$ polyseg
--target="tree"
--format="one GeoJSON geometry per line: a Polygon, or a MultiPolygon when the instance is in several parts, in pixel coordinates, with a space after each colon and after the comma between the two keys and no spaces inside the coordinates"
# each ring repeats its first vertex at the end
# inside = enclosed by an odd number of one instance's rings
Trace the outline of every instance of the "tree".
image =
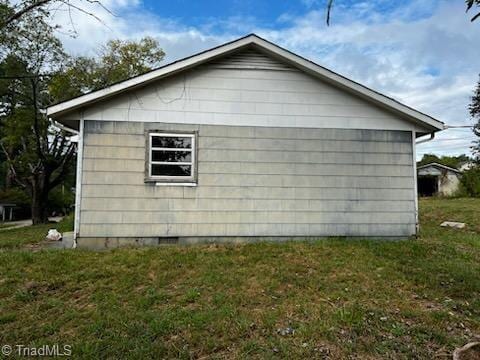
{"type": "Polygon", "coordinates": [[[99,60],[95,58],[80,58],[72,59],[64,53],[62,45],[53,33],[58,27],[49,24],[49,5],[62,5],[68,11],[75,9],[99,19],[81,8],[78,4],[84,3],[97,4],[106,10],[98,0],[81,0],[74,2],[67,0],[52,0],[48,1],[34,0],[16,1],[0,0],[0,146],[2,165],[0,172],[6,173],[4,179],[4,186],[9,187],[11,182],[28,192],[31,202],[31,211],[33,224],[47,222],[47,202],[53,190],[68,179],[70,183],[75,153],[75,144],[70,142],[67,134],[51,124],[43,109],[53,101],[58,101],[109,85],[146,71],[163,59],[164,54],[154,39],[146,38],[138,42],[111,41],[101,51],[99,60]]]}
{"type": "Polygon", "coordinates": [[[16,184],[27,191],[30,195],[32,220],[34,224],[47,222],[47,204],[49,192],[63,181],[68,172],[75,153],[75,144],[71,143],[64,132],[51,126],[43,111],[49,100],[47,88],[52,73],[59,71],[61,63],[65,60],[66,56],[59,40],[54,37],[52,28],[46,21],[46,17],[31,13],[24,16],[15,33],[20,36],[12,41],[0,44],[5,55],[0,65],[1,73],[0,101],[3,107],[0,118],[0,145],[8,164],[9,172],[16,184]]]}
{"type": "Polygon", "coordinates": [[[7,164],[6,182],[11,180],[28,193],[31,199],[31,213],[34,224],[48,222],[47,203],[54,189],[68,178],[73,169],[72,163],[75,157],[75,144],[70,142],[67,134],[52,125],[42,110],[52,102],[60,101],[103,87],[149,70],[163,59],[164,53],[153,38],[145,38],[138,42],[113,40],[100,50],[99,59],[82,57],[72,59],[65,54],[61,43],[54,35],[55,28],[46,23],[49,13],[43,7],[24,13],[11,32],[5,32],[0,39],[0,147],[7,164]]]}
{"type": "Polygon", "coordinates": [[[58,73],[52,80],[49,87],[50,93],[56,101],[60,101],[84,94],[84,93],[100,89],[131,77],[137,76],[159,66],[165,55],[164,51],[160,47],[158,41],[150,37],[145,37],[137,42],[133,41],[111,40],[104,46],[99,49],[98,58],[90,57],[80,57],[71,59],[63,71],[58,73]]]}
{"type": "Polygon", "coordinates": [[[32,0],[28,1],[21,1],[13,5],[8,1],[3,1],[0,3],[1,17],[0,24],[0,28],[4,28],[8,27],[25,15],[40,9],[47,4],[52,2],[52,0],[32,0]]]}
{"type": "MultiPolygon", "coordinates": [[[[69,0],[30,0],[16,1],[12,2],[7,0],[0,0],[0,30],[11,30],[11,27],[22,20],[23,18],[36,12],[41,12],[48,11],[48,6],[55,6],[56,10],[62,10],[66,9],[70,13],[73,9],[93,17],[100,21],[101,21],[94,13],[86,10],[82,5],[82,0],[74,2],[69,0]]],[[[110,12],[99,0],[83,0],[83,3],[96,4],[108,12],[110,12]]]]}
{"type": "MultiPolygon", "coordinates": [[[[479,80],[474,91],[469,108],[469,112],[473,119],[477,121],[473,128],[473,131],[476,136],[480,138],[480,80],[479,80]]],[[[480,139],[475,141],[472,147],[472,151],[474,155],[477,162],[480,162],[480,139]]]]}
{"type": "Polygon", "coordinates": [[[473,197],[480,197],[480,167],[476,166],[469,169],[463,172],[460,179],[464,195],[467,195],[473,197]]]}

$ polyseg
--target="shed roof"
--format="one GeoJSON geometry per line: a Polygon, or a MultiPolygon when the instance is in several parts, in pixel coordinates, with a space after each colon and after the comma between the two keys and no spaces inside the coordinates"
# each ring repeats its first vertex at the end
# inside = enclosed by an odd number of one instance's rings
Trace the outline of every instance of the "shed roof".
{"type": "Polygon", "coordinates": [[[444,123],[432,117],[399,102],[394,99],[380,93],[349,79],[264,39],[254,34],[246,36],[166,65],[138,76],[122,81],[112,85],[51,106],[47,108],[47,115],[54,119],[58,119],[65,114],[132,89],[140,87],[157,80],[170,76],[243,49],[252,47],[324,81],[355,95],[396,114],[406,120],[421,126],[429,132],[444,130],[444,123]]]}
{"type": "Polygon", "coordinates": [[[438,168],[453,172],[458,174],[462,173],[459,170],[445,165],[437,163],[431,163],[427,164],[417,167],[417,171],[418,170],[424,169],[430,167],[438,168]]]}

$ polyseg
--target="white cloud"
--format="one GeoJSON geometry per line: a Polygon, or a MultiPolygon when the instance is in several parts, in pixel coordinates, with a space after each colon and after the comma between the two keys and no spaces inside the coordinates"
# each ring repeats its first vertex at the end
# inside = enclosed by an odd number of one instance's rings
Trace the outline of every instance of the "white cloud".
{"type": "MultiPolygon", "coordinates": [[[[480,57],[478,53],[478,40],[480,36],[480,22],[471,24],[462,2],[426,0],[414,0],[392,9],[387,9],[390,2],[383,0],[365,1],[346,6],[339,2],[335,5],[331,27],[325,25],[324,2],[309,1],[303,2],[312,9],[299,18],[286,14],[279,17],[279,22],[268,28],[255,26],[255,18],[208,19],[201,26],[193,27],[171,19],[164,19],[145,10],[139,0],[109,0],[103,2],[116,16],[104,11],[93,4],[88,4],[107,26],[103,25],[92,18],[78,13],[74,17],[74,25],[78,33],[76,40],[62,34],[62,39],[68,51],[79,54],[92,51],[107,40],[113,38],[139,38],[146,35],[155,36],[166,52],[168,62],[189,55],[253,31],[264,37],[346,76],[395,98],[444,121],[450,125],[463,125],[471,123],[467,111],[467,106],[480,70],[480,57]]],[[[445,131],[438,135],[438,140],[418,146],[418,152],[455,153],[468,153],[473,134],[466,129],[445,131]]],[[[68,13],[59,11],[54,18],[59,23],[69,23],[68,13]]]]}
{"type": "Polygon", "coordinates": [[[166,61],[171,61],[217,45],[222,42],[233,38],[234,36],[209,35],[209,31],[206,24],[203,29],[196,28],[181,24],[171,19],[165,19],[145,10],[139,0],[101,0],[107,11],[95,2],[91,3],[84,0],[74,0],[74,3],[86,11],[95,15],[95,18],[77,10],[67,11],[65,6],[53,12],[52,23],[62,24],[62,29],[58,34],[68,52],[74,55],[86,54],[93,55],[100,46],[110,39],[138,39],[145,36],[153,36],[157,38],[167,54],[166,61]]]}

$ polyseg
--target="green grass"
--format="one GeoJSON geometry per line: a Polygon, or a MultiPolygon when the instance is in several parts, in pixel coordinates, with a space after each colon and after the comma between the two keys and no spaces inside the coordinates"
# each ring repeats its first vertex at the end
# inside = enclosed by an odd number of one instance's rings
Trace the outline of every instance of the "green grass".
{"type": "Polygon", "coordinates": [[[221,245],[124,249],[103,252],[46,250],[35,252],[22,249],[22,244],[35,242],[43,237],[46,227],[34,227],[18,232],[15,244],[13,231],[0,232],[0,306],[0,344],[68,344],[73,346],[73,355],[82,358],[296,358],[329,356],[336,359],[356,355],[362,358],[432,358],[451,353],[455,347],[466,343],[480,333],[480,229],[478,224],[480,201],[471,199],[421,200],[421,235],[419,240],[397,241],[368,241],[320,240],[312,242],[263,243],[234,246],[221,245]],[[444,220],[465,221],[469,225],[463,230],[445,229],[438,226],[444,220]],[[293,334],[282,335],[276,330],[289,327],[295,330],[293,334]]]}
{"type": "Polygon", "coordinates": [[[64,218],[59,224],[47,224],[34,226],[30,226],[13,229],[5,229],[0,231],[0,249],[8,249],[24,247],[26,245],[38,243],[45,239],[45,237],[49,229],[55,228],[61,232],[72,231],[73,227],[73,215],[64,218]]]}

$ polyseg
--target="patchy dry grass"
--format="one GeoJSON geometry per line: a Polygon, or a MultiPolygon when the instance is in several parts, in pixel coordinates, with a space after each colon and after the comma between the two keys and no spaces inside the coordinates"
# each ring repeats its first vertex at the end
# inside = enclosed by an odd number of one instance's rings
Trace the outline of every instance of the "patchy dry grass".
{"type": "MultiPolygon", "coordinates": [[[[453,200],[422,200],[421,205],[421,239],[395,242],[369,241],[320,240],[314,242],[264,243],[233,246],[229,245],[125,249],[103,252],[77,251],[47,251],[33,252],[12,248],[12,235],[0,234],[0,244],[9,243],[9,249],[0,250],[0,344],[72,344],[75,357],[90,358],[245,358],[287,358],[314,357],[347,358],[353,356],[364,358],[429,358],[450,354],[455,347],[463,344],[480,334],[480,254],[480,200],[457,199],[453,200]],[[463,230],[444,229],[437,226],[444,220],[466,221],[469,225],[463,230]],[[293,334],[282,335],[278,330],[293,328],[293,334]]],[[[18,245],[36,241],[46,230],[33,227],[19,234],[18,245]]]]}

